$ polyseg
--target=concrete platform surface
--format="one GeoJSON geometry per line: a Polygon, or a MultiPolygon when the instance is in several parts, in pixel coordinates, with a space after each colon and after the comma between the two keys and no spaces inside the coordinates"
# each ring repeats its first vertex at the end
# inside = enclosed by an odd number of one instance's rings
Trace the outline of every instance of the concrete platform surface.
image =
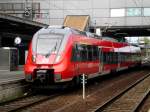
{"type": "Polygon", "coordinates": [[[20,70],[21,71],[0,71],[0,84],[8,83],[14,81],[20,80],[24,79],[25,75],[24,77],[24,72],[20,70]]]}

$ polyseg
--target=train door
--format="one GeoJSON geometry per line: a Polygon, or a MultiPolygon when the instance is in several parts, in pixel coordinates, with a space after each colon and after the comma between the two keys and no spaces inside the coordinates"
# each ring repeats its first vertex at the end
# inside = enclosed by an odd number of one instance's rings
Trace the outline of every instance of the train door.
{"type": "Polygon", "coordinates": [[[72,52],[72,61],[75,63],[73,64],[74,68],[73,71],[74,69],[74,75],[76,75],[76,76],[80,74],[79,71],[80,55],[80,53],[78,49],[78,45],[76,43],[73,47],[72,52]]]}
{"type": "Polygon", "coordinates": [[[76,63],[74,65],[75,70],[75,74],[76,76],[80,74],[79,71],[79,65],[80,64],[76,63]]]}
{"type": "Polygon", "coordinates": [[[88,59],[87,45],[83,44],[79,44],[78,47],[79,53],[80,51],[80,55],[79,60],[80,58],[79,67],[79,73],[81,74],[85,73],[83,74],[88,74],[90,70],[91,71],[92,70],[87,69],[89,64],[88,59]]]}
{"type": "Polygon", "coordinates": [[[104,61],[103,57],[104,59],[103,54],[104,56],[102,49],[103,48],[99,48],[99,72],[102,73],[103,71],[104,62],[102,61],[104,61]]]}
{"type": "Polygon", "coordinates": [[[118,69],[120,69],[121,59],[121,55],[118,51],[117,56],[118,54],[118,62],[117,60],[118,64],[118,69]]]}

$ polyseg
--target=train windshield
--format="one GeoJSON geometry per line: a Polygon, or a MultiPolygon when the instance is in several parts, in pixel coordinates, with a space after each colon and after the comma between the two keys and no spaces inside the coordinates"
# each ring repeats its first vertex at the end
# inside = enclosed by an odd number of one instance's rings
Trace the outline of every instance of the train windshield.
{"type": "Polygon", "coordinates": [[[39,54],[45,55],[48,56],[52,53],[57,53],[60,47],[62,39],[63,39],[63,35],[58,35],[54,34],[56,35],[50,34],[45,35],[41,34],[43,35],[39,35],[37,39],[36,49],[36,53],[39,54]]]}

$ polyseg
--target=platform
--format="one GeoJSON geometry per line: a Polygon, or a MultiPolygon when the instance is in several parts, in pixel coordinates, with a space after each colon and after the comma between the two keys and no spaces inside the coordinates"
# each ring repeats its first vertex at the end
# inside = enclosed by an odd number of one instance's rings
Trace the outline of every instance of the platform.
{"type": "Polygon", "coordinates": [[[0,92],[1,90],[0,95],[0,103],[6,102],[12,100],[22,97],[27,94],[29,89],[29,85],[24,79],[24,73],[22,68],[17,71],[12,71],[0,70],[0,92]]]}
{"type": "Polygon", "coordinates": [[[2,84],[10,82],[19,80],[23,80],[24,78],[24,72],[20,70],[18,71],[5,71],[1,70],[0,73],[0,84],[2,84]]]}

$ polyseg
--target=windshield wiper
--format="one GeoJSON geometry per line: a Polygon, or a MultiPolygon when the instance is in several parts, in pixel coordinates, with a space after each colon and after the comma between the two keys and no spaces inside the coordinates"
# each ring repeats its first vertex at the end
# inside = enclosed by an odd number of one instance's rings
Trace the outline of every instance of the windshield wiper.
{"type": "Polygon", "coordinates": [[[55,51],[57,48],[57,41],[55,45],[46,55],[45,53],[45,57],[49,57],[52,51],[55,51]]]}

